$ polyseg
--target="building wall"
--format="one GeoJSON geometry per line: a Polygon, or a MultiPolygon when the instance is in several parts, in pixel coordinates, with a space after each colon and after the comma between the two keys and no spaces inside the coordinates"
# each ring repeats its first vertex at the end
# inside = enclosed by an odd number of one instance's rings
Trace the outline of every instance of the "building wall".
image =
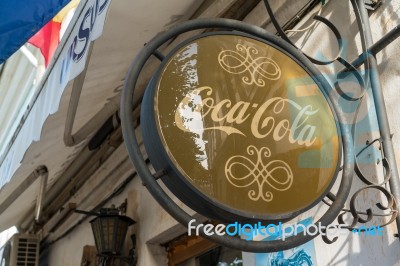
{"type": "MultiPolygon", "coordinates": [[[[122,193],[107,202],[108,207],[111,203],[119,205],[124,199],[128,199],[128,210],[127,215],[136,220],[137,224],[130,229],[131,233],[135,232],[137,236],[139,265],[167,265],[166,249],[161,245],[184,233],[186,229],[180,225],[166,213],[162,209],[143,186],[139,178],[135,177],[124,189],[122,193]]],[[[340,237],[334,244],[326,245],[319,236],[314,241],[315,251],[318,265],[400,265],[399,240],[393,236],[398,231],[394,223],[385,228],[383,236],[358,236],[351,233],[340,237]]],[[[400,93],[398,86],[400,82],[400,66],[398,62],[400,38],[378,54],[379,71],[388,111],[398,164],[400,166],[400,122],[398,118],[400,93]]],[[[322,16],[329,18],[340,31],[346,44],[343,56],[350,61],[362,52],[355,18],[349,1],[329,1],[323,11],[322,16]]],[[[83,246],[89,244],[93,244],[92,232],[87,221],[77,227],[66,237],[50,246],[48,256],[48,265],[79,265],[83,246]]],[[[299,46],[304,46],[304,50],[311,55],[321,58],[333,55],[337,48],[332,34],[329,34],[327,28],[319,23],[314,28],[314,32],[297,33],[293,38],[299,46]]],[[[374,40],[376,41],[391,29],[400,23],[400,4],[395,1],[383,1],[382,5],[370,16],[374,40]]],[[[379,134],[375,116],[372,95],[368,92],[366,103],[365,118],[360,121],[356,138],[357,150],[361,149],[367,140],[371,140],[379,134]],[[368,134],[367,130],[372,130],[374,134],[368,134]]],[[[369,174],[381,174],[381,164],[375,164],[376,160],[380,158],[379,149],[367,151],[360,159],[364,170],[369,174]]],[[[377,193],[363,193],[362,198],[357,201],[362,211],[368,206],[373,206],[381,196],[377,193]]],[[[315,215],[314,219],[319,218],[327,207],[321,204],[301,216],[298,220],[315,215]]],[[[340,65],[336,65],[319,68],[329,77],[341,69],[340,65]]],[[[251,254],[244,254],[245,265],[253,265],[255,256],[251,254]]],[[[126,151],[120,147],[112,157],[119,158],[126,158],[126,151]]],[[[353,185],[353,192],[363,185],[356,176],[353,185]]],[[[309,25],[306,17],[300,24],[309,25]]],[[[127,248],[131,244],[127,240],[127,248]]],[[[111,186],[108,191],[112,190],[111,186]]]]}
{"type": "MultiPolygon", "coordinates": [[[[132,180],[122,189],[120,193],[105,203],[104,207],[119,206],[127,199],[127,210],[126,215],[134,219],[137,223],[130,227],[126,237],[124,254],[127,255],[132,245],[129,236],[136,233],[138,260],[138,265],[166,265],[167,261],[167,255],[166,250],[162,245],[186,232],[184,227],[167,214],[153,198],[147,190],[142,184],[141,179],[134,175],[132,180]]],[[[51,244],[42,259],[43,265],[60,265],[69,266],[80,265],[82,257],[83,247],[87,245],[94,245],[94,240],[91,228],[89,222],[92,217],[88,217],[62,238],[51,244]]],[[[131,162],[127,160],[127,166],[131,170],[126,170],[125,166],[120,166],[120,160],[127,159],[127,153],[123,144],[116,151],[113,156],[96,173],[93,179],[102,179],[118,167],[122,168],[125,173],[122,177],[123,178],[133,173],[131,162]]],[[[100,195],[89,201],[82,201],[79,208],[85,210],[90,210],[98,201],[102,197],[108,196],[115,191],[117,179],[111,180],[110,184],[104,184],[100,195]]],[[[66,221],[58,231],[50,235],[51,241],[57,239],[66,232],[69,228],[77,223],[83,216],[75,214],[70,219],[66,221]]],[[[92,182],[92,178],[88,182],[88,187],[99,189],[92,182]]],[[[71,200],[72,201],[80,199],[80,195],[78,192],[71,200]]],[[[181,203],[179,204],[190,213],[195,214],[181,203]]]]}

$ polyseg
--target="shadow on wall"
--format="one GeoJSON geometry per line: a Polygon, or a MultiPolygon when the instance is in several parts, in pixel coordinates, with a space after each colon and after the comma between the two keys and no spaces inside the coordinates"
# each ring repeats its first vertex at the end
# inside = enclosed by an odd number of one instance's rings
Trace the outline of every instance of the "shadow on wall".
{"type": "MultiPolygon", "coordinates": [[[[393,236],[397,231],[396,224],[392,224],[384,228],[383,236],[370,236],[366,235],[354,236],[350,231],[348,237],[343,236],[339,238],[337,242],[331,245],[321,244],[316,245],[316,252],[320,262],[324,262],[325,265],[395,265],[400,259],[398,239],[393,236]]],[[[344,49],[341,56],[349,62],[353,61],[362,51],[359,30],[350,1],[329,1],[322,9],[322,16],[329,19],[337,28],[343,37],[344,49]]],[[[289,33],[290,38],[307,54],[319,60],[327,60],[335,57],[338,52],[337,40],[333,33],[326,26],[319,22],[312,24],[314,20],[310,19],[299,28],[311,28],[302,32],[289,33]]],[[[372,92],[368,89],[363,102],[363,107],[357,120],[355,137],[356,153],[360,152],[366,145],[366,141],[371,141],[379,137],[379,128],[377,122],[372,92]]],[[[391,30],[393,26],[400,23],[400,4],[386,1],[375,11],[370,15],[372,31],[382,36],[391,30]]],[[[382,180],[383,174],[381,152],[376,144],[367,149],[357,157],[361,170],[373,181],[382,180]]],[[[379,202],[386,204],[381,194],[367,191],[369,193],[361,193],[356,202],[357,209],[361,211],[371,208],[374,213],[381,213],[375,204],[379,202]]],[[[394,54],[400,38],[383,50],[378,56],[379,71],[381,75],[389,65],[390,59],[394,54]]],[[[344,68],[339,62],[325,66],[317,66],[332,85],[337,72],[344,68]]],[[[341,99],[339,103],[348,117],[353,118],[356,111],[355,105],[358,102],[351,102],[341,99]]],[[[348,202],[356,190],[366,186],[359,178],[355,176],[348,202]]],[[[356,83],[350,79],[347,83],[343,83],[343,89],[349,91],[354,90],[349,83],[356,83]]],[[[384,223],[378,218],[374,218],[367,226],[377,225],[384,223]]],[[[360,69],[361,74],[366,75],[363,65],[360,69]]],[[[381,79],[384,91],[384,84],[390,81],[381,79]]],[[[378,41],[378,37],[374,37],[374,41],[378,41]]],[[[389,80],[396,77],[388,76],[389,80]]]]}

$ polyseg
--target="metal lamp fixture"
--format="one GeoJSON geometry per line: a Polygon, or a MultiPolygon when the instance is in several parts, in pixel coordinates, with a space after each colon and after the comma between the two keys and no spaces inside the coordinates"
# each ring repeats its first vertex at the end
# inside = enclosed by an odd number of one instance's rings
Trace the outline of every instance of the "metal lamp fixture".
{"type": "MultiPolygon", "coordinates": [[[[131,236],[133,245],[129,253],[129,257],[123,256],[122,255],[124,241],[127,233],[128,227],[136,223],[133,219],[119,214],[119,209],[114,207],[110,208],[101,208],[98,213],[88,212],[80,210],[74,210],[78,213],[95,216],[97,217],[90,221],[95,241],[95,243],[98,255],[103,262],[109,261],[120,260],[126,262],[130,265],[135,265],[136,259],[135,249],[136,245],[135,236],[131,236]]],[[[101,261],[99,265],[103,265],[101,261]]]]}
{"type": "Polygon", "coordinates": [[[123,245],[127,231],[129,226],[136,222],[130,218],[126,216],[119,215],[117,209],[112,208],[110,209],[101,209],[99,214],[94,220],[90,221],[93,233],[95,239],[95,243],[97,250],[100,255],[120,255],[122,251],[123,245]]]}

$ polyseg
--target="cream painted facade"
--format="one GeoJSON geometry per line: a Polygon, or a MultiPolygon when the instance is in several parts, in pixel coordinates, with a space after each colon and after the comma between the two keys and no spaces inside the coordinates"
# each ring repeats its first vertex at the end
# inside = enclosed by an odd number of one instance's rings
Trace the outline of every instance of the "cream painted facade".
{"type": "MultiPolygon", "coordinates": [[[[74,192],[66,198],[64,206],[71,202],[77,203],[77,209],[90,210],[101,205],[108,208],[112,204],[118,206],[127,199],[127,215],[138,222],[128,230],[125,248],[125,255],[131,246],[129,237],[132,233],[137,235],[138,266],[168,265],[168,252],[166,245],[171,241],[187,233],[187,229],[176,221],[162,209],[149,193],[136,174],[120,136],[116,129],[101,147],[109,146],[88,173],[74,192]]],[[[396,223],[384,227],[383,236],[360,236],[350,233],[340,237],[335,243],[328,245],[319,236],[313,240],[317,265],[400,265],[399,238],[394,236],[397,232],[396,223]]],[[[83,246],[95,244],[89,222],[91,218],[78,214],[72,214],[63,220],[62,224],[52,232],[47,231],[45,224],[40,233],[46,244],[41,257],[41,265],[57,266],[61,265],[70,266],[81,265],[83,246]]],[[[398,59],[400,48],[400,39],[397,39],[377,55],[380,77],[391,127],[398,166],[400,168],[400,106],[398,102],[400,98],[400,66],[398,59]]],[[[346,48],[343,56],[351,61],[362,52],[356,20],[349,1],[337,1],[329,0],[322,9],[321,15],[329,19],[341,32],[346,48]]],[[[335,37],[320,22],[312,26],[312,31],[296,32],[291,38],[307,53],[318,58],[333,56],[337,50],[335,37]]],[[[180,14],[175,14],[171,6],[171,22],[173,26],[188,12],[199,17],[214,17],[233,15],[228,12],[240,12],[240,8],[233,6],[243,4],[243,1],[216,0],[189,4],[180,10],[180,14]]],[[[400,2],[384,0],[378,9],[370,13],[370,20],[373,36],[375,42],[400,23],[400,2]]],[[[357,150],[361,149],[367,141],[379,137],[372,96],[369,92],[361,112],[364,117],[360,123],[356,137],[357,150]]],[[[125,55],[118,54],[119,58],[111,59],[112,65],[103,62],[105,68],[91,73],[87,82],[97,83],[96,76],[106,75],[108,67],[117,66],[120,59],[123,64],[121,71],[112,78],[119,84],[111,95],[116,98],[120,92],[121,81],[135,53],[130,52],[125,55]]],[[[247,7],[250,11],[242,16],[243,21],[260,26],[275,33],[262,2],[247,7]]],[[[290,20],[307,1],[276,1],[273,5],[281,22],[290,20]]],[[[118,21],[120,26],[135,22],[114,3],[109,13],[104,36],[99,39],[99,46],[110,30],[116,35],[117,28],[107,28],[108,23],[112,23],[113,13],[123,13],[123,20],[118,21]]],[[[122,8],[158,12],[158,1],[125,1],[122,8]]],[[[377,192],[362,195],[358,203],[361,210],[374,205],[381,196],[377,192]]],[[[327,208],[322,203],[291,221],[293,223],[311,216],[315,219],[319,218],[327,208]]],[[[293,29],[301,29],[311,24],[311,15],[317,13],[321,5],[316,5],[293,29]]],[[[363,168],[366,173],[381,175],[381,163],[367,163],[363,168]]],[[[59,107],[64,116],[57,117],[64,122],[71,86],[70,84],[59,107]]],[[[378,148],[361,155],[368,162],[375,162],[381,159],[378,148]]],[[[329,78],[342,67],[335,64],[318,68],[329,78]]],[[[257,258],[255,254],[243,253],[243,266],[254,266],[257,258]]],[[[156,33],[171,26],[160,20],[155,28],[149,20],[143,27],[149,27],[156,33]]],[[[44,127],[43,141],[47,136],[62,142],[62,135],[49,134],[50,124],[44,127]]],[[[139,30],[137,25],[133,25],[133,36],[138,29],[147,41],[153,37],[144,30],[139,30]]],[[[144,80],[141,85],[150,77],[154,68],[152,63],[144,72],[144,80]]],[[[355,175],[351,195],[363,185],[355,175]]],[[[60,168],[49,168],[50,174],[55,176],[69,167],[64,166],[60,168]]],[[[114,49],[112,40],[109,45],[101,46],[102,52],[109,53],[114,49]]],[[[59,210],[53,211],[46,224],[50,224],[57,218],[59,210]]],[[[36,146],[32,146],[24,162],[28,164],[35,154],[32,150],[36,146]]],[[[203,219],[179,201],[180,206],[198,219],[203,219]]],[[[93,91],[85,90],[83,96],[88,100],[93,91]]],[[[77,147],[74,154],[69,151],[71,161],[80,151],[77,147]]],[[[78,124],[82,126],[88,118],[78,118],[78,124]]],[[[125,43],[117,43],[116,46],[130,46],[125,43]]],[[[353,111],[346,108],[349,118],[353,111]]],[[[194,261],[183,265],[196,265],[194,261]]],[[[174,5],[184,4],[174,0],[174,5]]],[[[45,158],[41,157],[42,163],[46,164],[45,158]]],[[[32,159],[32,164],[39,162],[32,159]]],[[[86,139],[81,146],[87,144],[86,139]]],[[[125,38],[118,38],[123,42],[125,38]]],[[[58,182],[56,178],[51,182],[58,182]]],[[[84,106],[86,101],[81,101],[84,106]]]]}

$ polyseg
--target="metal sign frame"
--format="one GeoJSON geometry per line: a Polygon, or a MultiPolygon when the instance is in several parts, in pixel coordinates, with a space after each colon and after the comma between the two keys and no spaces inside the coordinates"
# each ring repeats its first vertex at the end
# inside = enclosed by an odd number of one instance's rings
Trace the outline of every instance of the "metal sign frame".
{"type": "MultiPolygon", "coordinates": [[[[364,98],[366,87],[370,85],[373,93],[381,138],[369,142],[364,150],[377,141],[381,144],[385,177],[383,182],[379,184],[372,182],[361,171],[356,159],[359,154],[355,154],[353,137],[355,136],[355,123],[348,125],[344,124],[344,115],[338,106],[338,102],[329,96],[338,119],[342,136],[343,159],[342,174],[339,189],[336,195],[328,193],[327,197],[332,203],[322,200],[330,207],[316,223],[325,226],[331,225],[337,218],[340,224],[345,224],[344,215],[350,213],[353,218],[353,222],[345,227],[350,230],[356,227],[358,223],[366,223],[375,216],[370,208],[363,212],[356,210],[355,201],[360,192],[366,190],[376,190],[382,193],[387,199],[387,204],[377,203],[378,208],[385,211],[390,220],[381,226],[386,225],[396,220],[398,228],[400,228],[400,221],[396,201],[400,196],[400,184],[383,96],[380,86],[375,54],[388,45],[400,35],[400,27],[398,26],[373,45],[370,31],[367,11],[363,0],[351,0],[358,24],[363,46],[363,53],[352,63],[339,56],[344,46],[339,32],[329,20],[319,16],[313,17],[330,28],[336,37],[339,48],[339,54],[331,60],[321,61],[304,54],[300,55],[302,62],[324,65],[339,61],[345,69],[337,74],[335,89],[343,99],[353,102],[359,108],[364,98]],[[358,96],[347,95],[340,87],[340,80],[344,78],[352,73],[359,83],[362,90],[358,96]],[[342,209],[349,195],[354,173],[367,185],[353,194],[350,201],[350,209],[342,209]],[[356,68],[364,62],[368,74],[364,78],[356,68]],[[385,183],[390,183],[390,192],[384,187],[385,183]]],[[[193,218],[175,203],[167,194],[158,183],[156,179],[165,174],[165,170],[152,175],[140,149],[135,130],[135,123],[132,119],[132,112],[137,106],[134,102],[134,95],[138,79],[144,66],[151,56],[156,56],[161,62],[165,57],[157,50],[164,44],[175,37],[183,33],[200,29],[214,30],[212,29],[232,30],[263,39],[270,35],[264,30],[258,27],[234,20],[226,19],[200,19],[187,22],[157,36],[142,49],[133,62],[128,72],[121,96],[121,107],[120,111],[124,138],[129,155],[136,169],[144,184],[152,195],[165,210],[178,221],[186,227],[193,218]]],[[[201,227],[200,234],[206,238],[219,244],[249,252],[273,252],[296,247],[313,239],[318,235],[298,234],[282,240],[264,241],[250,241],[230,236],[206,235],[201,227]]],[[[273,23],[282,39],[274,38],[276,45],[288,50],[293,49],[295,45],[291,42],[275,18],[268,0],[263,0],[273,23]]],[[[331,240],[323,236],[324,242],[333,243],[337,238],[331,240]]]]}
{"type": "Polygon", "coordinates": [[[214,31],[196,35],[178,44],[164,59],[158,69],[154,74],[152,80],[148,85],[142,103],[141,111],[143,139],[148,156],[154,168],[158,171],[160,167],[157,166],[162,164],[168,174],[162,177],[162,179],[168,189],[176,195],[188,206],[194,210],[212,219],[225,222],[238,221],[256,222],[261,221],[268,221],[272,223],[279,221],[285,221],[293,218],[313,207],[321,201],[331,189],[339,173],[341,161],[341,134],[337,112],[332,105],[329,95],[329,90],[331,87],[327,81],[313,64],[303,57],[298,50],[291,46],[279,47],[281,39],[271,34],[267,34],[260,38],[236,32],[218,31],[214,31]],[[219,202],[214,198],[204,195],[194,185],[187,181],[183,174],[171,159],[165,149],[161,139],[161,134],[157,133],[154,102],[153,100],[156,93],[156,84],[169,61],[180,49],[190,43],[211,36],[234,36],[248,38],[259,42],[269,46],[283,53],[304,70],[318,87],[321,93],[325,99],[328,107],[332,113],[339,142],[338,147],[339,151],[336,169],[331,180],[329,185],[323,193],[310,204],[300,209],[281,214],[267,215],[269,214],[262,214],[258,215],[249,211],[239,210],[235,210],[226,205],[219,202]]]}

